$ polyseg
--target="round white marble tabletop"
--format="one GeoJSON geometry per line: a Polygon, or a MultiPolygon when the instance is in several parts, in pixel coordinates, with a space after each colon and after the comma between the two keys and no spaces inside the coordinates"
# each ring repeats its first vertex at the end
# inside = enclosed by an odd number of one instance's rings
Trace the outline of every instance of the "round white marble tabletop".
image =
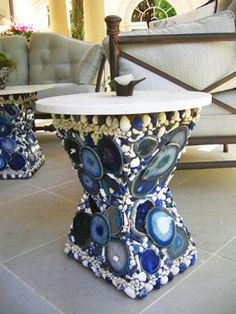
{"type": "Polygon", "coordinates": [[[55,114],[84,115],[110,115],[137,114],[181,110],[209,105],[211,102],[212,97],[210,94],[199,92],[177,91],[149,91],[138,91],[134,92],[133,96],[126,97],[116,96],[115,92],[97,93],[91,93],[67,95],[41,99],[36,102],[36,109],[39,111],[55,114]]]}
{"type": "Polygon", "coordinates": [[[48,89],[52,87],[54,85],[44,84],[40,84],[38,85],[23,85],[11,86],[7,86],[5,89],[1,90],[0,91],[0,96],[10,95],[19,94],[24,94],[38,92],[38,91],[48,89]]]}

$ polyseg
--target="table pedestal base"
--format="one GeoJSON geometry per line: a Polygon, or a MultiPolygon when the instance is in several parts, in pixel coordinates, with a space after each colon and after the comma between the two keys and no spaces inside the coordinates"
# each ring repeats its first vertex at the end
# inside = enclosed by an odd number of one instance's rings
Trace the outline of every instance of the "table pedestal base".
{"type": "Polygon", "coordinates": [[[41,167],[45,160],[45,157],[31,128],[33,119],[33,104],[36,98],[36,93],[10,96],[1,96],[0,107],[0,179],[25,179],[29,178],[41,167]]]}
{"type": "Polygon", "coordinates": [[[198,117],[198,109],[146,115],[106,117],[89,116],[55,117],[54,124],[85,190],[72,224],[65,247],[65,252],[84,266],[94,272],[96,276],[101,277],[132,298],[144,298],[152,289],[158,289],[173,279],[178,273],[182,273],[190,266],[194,264],[197,256],[195,245],[182,219],[177,210],[168,185],[180,155],[187,141],[188,136],[198,117]]]}

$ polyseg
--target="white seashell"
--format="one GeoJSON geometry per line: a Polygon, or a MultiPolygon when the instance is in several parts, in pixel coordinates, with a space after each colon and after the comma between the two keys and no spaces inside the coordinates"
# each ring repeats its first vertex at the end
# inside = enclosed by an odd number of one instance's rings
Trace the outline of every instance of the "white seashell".
{"type": "Polygon", "coordinates": [[[85,260],[81,263],[86,267],[88,267],[88,262],[89,261],[85,260]]]}
{"type": "Polygon", "coordinates": [[[112,119],[111,116],[107,116],[106,120],[106,124],[109,128],[110,127],[112,123],[112,119]]]}
{"type": "Polygon", "coordinates": [[[111,125],[111,129],[114,130],[118,129],[119,125],[119,122],[117,118],[114,118],[112,124],[111,125]]]}
{"type": "Polygon", "coordinates": [[[164,285],[168,283],[168,277],[167,276],[163,276],[161,279],[161,284],[164,285]]]}
{"type": "Polygon", "coordinates": [[[130,150],[130,146],[126,145],[122,145],[121,149],[123,153],[128,153],[130,150]]]}
{"type": "Polygon", "coordinates": [[[191,116],[191,109],[187,108],[189,109],[186,109],[185,113],[185,117],[188,118],[192,117],[191,116]]]}
{"type": "Polygon", "coordinates": [[[130,263],[131,266],[135,266],[136,264],[135,260],[131,260],[130,263]]]}
{"type": "Polygon", "coordinates": [[[105,190],[101,188],[100,190],[100,194],[103,195],[101,196],[105,198],[106,196],[105,190]]]}
{"type": "Polygon", "coordinates": [[[174,120],[179,121],[179,116],[180,118],[179,113],[180,112],[176,111],[174,113],[173,119],[174,117],[174,120]]]}
{"type": "Polygon", "coordinates": [[[159,138],[163,136],[164,135],[166,130],[164,126],[163,126],[159,129],[158,134],[158,136],[159,138]]]}
{"type": "Polygon", "coordinates": [[[96,116],[93,116],[92,120],[93,124],[97,125],[99,120],[98,121],[98,116],[94,115],[96,116]]]}
{"type": "Polygon", "coordinates": [[[159,122],[162,124],[164,124],[166,120],[166,114],[164,112],[160,112],[162,113],[159,113],[158,119],[159,117],[159,122]]]}
{"type": "Polygon", "coordinates": [[[122,116],[120,122],[120,129],[125,132],[129,131],[131,127],[131,125],[130,121],[127,116],[122,116]]]}
{"type": "Polygon", "coordinates": [[[138,167],[140,164],[140,159],[137,157],[133,159],[130,163],[130,167],[133,168],[138,167]]]}
{"type": "Polygon", "coordinates": [[[143,119],[143,126],[146,127],[151,123],[151,119],[150,116],[145,114],[145,116],[144,114],[142,121],[143,119]]]}
{"type": "Polygon", "coordinates": [[[142,272],[138,274],[137,279],[140,281],[145,282],[147,278],[147,276],[145,272],[142,272]]]}
{"type": "Polygon", "coordinates": [[[187,267],[189,267],[191,263],[192,262],[188,259],[186,259],[183,261],[187,267]]]}
{"type": "Polygon", "coordinates": [[[135,158],[136,156],[137,155],[133,152],[135,151],[131,151],[130,156],[130,158],[135,158]]]}
{"type": "Polygon", "coordinates": [[[127,137],[131,137],[132,136],[132,132],[130,131],[129,130],[126,134],[127,137]]]}
{"type": "Polygon", "coordinates": [[[153,285],[149,284],[151,283],[146,283],[148,284],[145,284],[145,288],[147,292],[149,292],[153,290],[153,285]]]}
{"type": "Polygon", "coordinates": [[[83,124],[86,124],[87,122],[87,116],[83,115],[81,115],[80,119],[83,124]]]}
{"type": "Polygon", "coordinates": [[[129,297],[134,299],[136,296],[135,290],[132,288],[128,286],[128,287],[125,288],[124,291],[129,297]]]}
{"type": "Polygon", "coordinates": [[[113,79],[119,84],[125,86],[129,84],[133,79],[134,81],[134,78],[132,74],[126,74],[128,75],[124,75],[116,77],[113,79]]]}
{"type": "Polygon", "coordinates": [[[175,266],[173,266],[172,268],[171,266],[171,271],[175,277],[179,272],[179,267],[175,266]]]}

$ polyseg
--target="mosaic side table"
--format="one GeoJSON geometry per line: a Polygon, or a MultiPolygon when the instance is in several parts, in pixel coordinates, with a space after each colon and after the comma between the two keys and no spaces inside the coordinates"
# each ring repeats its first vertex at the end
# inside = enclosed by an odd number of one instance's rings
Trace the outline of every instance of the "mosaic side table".
{"type": "Polygon", "coordinates": [[[195,244],[177,209],[168,185],[178,160],[199,115],[199,108],[212,103],[210,94],[191,92],[155,92],[143,91],[134,93],[133,97],[118,97],[111,93],[100,93],[73,95],[49,98],[41,100],[36,103],[37,110],[52,113],[57,133],[70,159],[84,189],[84,194],[79,204],[68,235],[68,241],[65,246],[66,253],[94,272],[96,276],[101,277],[132,298],[144,298],[152,289],[158,289],[169,281],[195,263],[197,254],[195,244]]]}
{"type": "Polygon", "coordinates": [[[24,85],[26,86],[11,86],[7,87],[3,90],[0,90],[0,179],[26,179],[31,177],[41,166],[44,162],[45,158],[36,138],[31,128],[34,116],[34,108],[37,97],[37,91],[51,87],[47,85],[43,86],[34,85],[30,86],[24,85]]]}

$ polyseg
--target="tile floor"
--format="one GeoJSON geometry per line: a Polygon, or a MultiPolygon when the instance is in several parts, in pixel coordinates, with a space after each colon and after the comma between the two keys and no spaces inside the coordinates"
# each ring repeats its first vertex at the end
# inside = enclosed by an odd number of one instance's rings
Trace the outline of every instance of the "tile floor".
{"type": "MultiPolygon", "coordinates": [[[[80,185],[63,150],[54,134],[38,133],[38,137],[46,156],[46,163],[35,175],[32,179],[25,181],[0,181],[0,314],[52,314],[56,313],[75,314],[88,314],[92,313],[107,314],[140,313],[196,314],[236,314],[236,169],[177,171],[171,184],[173,193],[179,209],[199,248],[199,258],[196,265],[159,290],[152,292],[143,300],[132,300],[92,274],[81,266],[64,255],[63,248],[67,232],[75,211],[76,205],[82,193],[80,185]]],[[[222,156],[236,159],[236,146],[231,146],[230,154],[223,154],[220,147],[211,147],[207,154],[208,158],[222,156]]],[[[199,159],[205,154],[202,148],[189,148],[183,159],[199,159]]]]}

